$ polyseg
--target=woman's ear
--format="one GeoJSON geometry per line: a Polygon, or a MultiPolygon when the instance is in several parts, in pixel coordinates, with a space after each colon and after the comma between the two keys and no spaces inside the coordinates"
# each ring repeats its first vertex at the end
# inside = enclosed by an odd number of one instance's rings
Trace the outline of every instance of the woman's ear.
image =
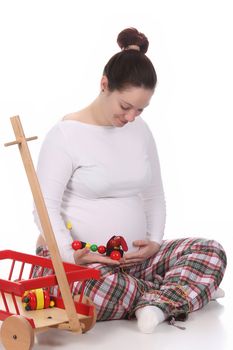
{"type": "Polygon", "coordinates": [[[104,75],[101,79],[101,91],[103,92],[107,90],[108,90],[108,78],[104,75]]]}

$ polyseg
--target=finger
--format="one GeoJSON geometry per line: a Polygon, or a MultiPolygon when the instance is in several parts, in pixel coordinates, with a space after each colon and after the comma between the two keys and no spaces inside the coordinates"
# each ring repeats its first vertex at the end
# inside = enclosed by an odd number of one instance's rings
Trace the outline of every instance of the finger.
{"type": "Polygon", "coordinates": [[[90,253],[90,252],[89,248],[85,247],[86,248],[81,249],[76,252],[76,256],[79,258],[80,258],[90,253]]]}
{"type": "Polygon", "coordinates": [[[127,263],[139,261],[141,261],[145,260],[145,257],[141,256],[141,257],[136,256],[138,257],[127,259],[126,262],[127,263]]]}
{"type": "Polygon", "coordinates": [[[133,253],[128,253],[124,255],[125,260],[127,261],[131,259],[137,259],[138,258],[139,259],[141,257],[139,253],[137,252],[131,252],[133,253]]]}
{"type": "Polygon", "coordinates": [[[134,266],[135,266],[135,262],[134,264],[130,263],[132,264],[123,264],[119,266],[122,268],[128,268],[134,266]]]}
{"type": "Polygon", "coordinates": [[[101,258],[100,261],[100,262],[105,263],[111,265],[118,265],[121,263],[117,260],[114,260],[110,258],[101,257],[99,258],[101,258]]]}
{"type": "Polygon", "coordinates": [[[128,262],[121,264],[121,267],[126,267],[133,266],[137,264],[141,264],[144,260],[142,259],[138,260],[140,259],[134,259],[132,260],[131,260],[128,262]]]}
{"type": "Polygon", "coordinates": [[[137,240],[133,241],[133,246],[138,247],[148,245],[148,240],[137,240]]]}
{"type": "Polygon", "coordinates": [[[76,251],[76,260],[80,262],[79,263],[89,264],[90,263],[97,263],[95,262],[111,265],[119,265],[120,263],[119,261],[111,259],[111,258],[94,253],[92,252],[91,254],[89,248],[86,247],[79,251],[76,251]]]}
{"type": "Polygon", "coordinates": [[[90,254],[90,250],[87,248],[83,248],[83,249],[76,251],[75,251],[74,255],[74,259],[76,264],[79,265],[85,264],[88,259],[89,261],[88,257],[92,254],[90,254]]]}
{"type": "Polygon", "coordinates": [[[93,253],[86,257],[86,259],[87,259],[91,258],[92,260],[93,261],[105,264],[114,265],[118,265],[120,264],[119,261],[111,259],[111,258],[106,256],[102,256],[98,254],[94,253],[93,253]]]}
{"type": "Polygon", "coordinates": [[[142,255],[143,254],[139,255],[138,254],[134,256],[130,256],[125,259],[125,262],[128,263],[134,261],[140,261],[145,259],[146,258],[142,255]]]}

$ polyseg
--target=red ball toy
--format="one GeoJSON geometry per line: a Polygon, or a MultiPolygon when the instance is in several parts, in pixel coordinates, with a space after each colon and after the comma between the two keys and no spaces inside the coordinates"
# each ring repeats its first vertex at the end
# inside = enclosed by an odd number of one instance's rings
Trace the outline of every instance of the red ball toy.
{"type": "Polygon", "coordinates": [[[110,258],[113,260],[120,260],[121,258],[121,253],[119,251],[115,250],[116,251],[112,251],[110,254],[110,258]]]}
{"type": "Polygon", "coordinates": [[[76,240],[72,242],[72,247],[75,251],[76,250],[82,249],[82,243],[83,242],[79,241],[76,240]]]}
{"type": "Polygon", "coordinates": [[[105,254],[106,250],[106,247],[102,245],[98,247],[98,252],[101,254],[105,254]]]}

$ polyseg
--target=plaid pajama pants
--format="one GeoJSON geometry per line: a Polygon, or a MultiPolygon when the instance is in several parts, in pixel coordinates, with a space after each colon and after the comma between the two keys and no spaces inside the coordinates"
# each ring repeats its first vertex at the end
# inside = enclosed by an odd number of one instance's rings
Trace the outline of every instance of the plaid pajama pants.
{"type": "MultiPolygon", "coordinates": [[[[217,241],[198,238],[183,238],[185,239],[167,240],[163,241],[160,251],[142,263],[129,267],[110,266],[97,263],[86,265],[101,271],[101,280],[87,280],[84,293],[92,299],[96,307],[97,313],[97,320],[129,319],[133,317],[137,309],[148,305],[154,305],[160,308],[168,316],[172,315],[178,318],[180,314],[186,315],[191,312],[199,309],[209,302],[213,293],[219,285],[223,277],[226,266],[226,255],[221,245],[217,241]]],[[[37,254],[43,256],[50,257],[47,247],[38,247],[37,254]]],[[[73,289],[73,295],[81,293],[81,282],[75,282],[73,289]]]]}

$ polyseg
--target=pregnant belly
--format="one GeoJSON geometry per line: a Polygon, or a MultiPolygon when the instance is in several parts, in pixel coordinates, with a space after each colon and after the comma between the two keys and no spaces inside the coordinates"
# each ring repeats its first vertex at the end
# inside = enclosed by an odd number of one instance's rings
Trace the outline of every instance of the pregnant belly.
{"type": "Polygon", "coordinates": [[[133,197],[121,198],[101,198],[92,200],[80,198],[75,198],[75,203],[69,200],[69,206],[63,206],[62,213],[65,221],[71,221],[72,225],[72,234],[73,238],[94,244],[101,245],[106,245],[107,241],[114,235],[119,235],[124,237],[127,242],[130,251],[135,250],[132,244],[134,240],[146,238],[146,220],[143,208],[143,204],[141,200],[137,195],[133,197]]]}

